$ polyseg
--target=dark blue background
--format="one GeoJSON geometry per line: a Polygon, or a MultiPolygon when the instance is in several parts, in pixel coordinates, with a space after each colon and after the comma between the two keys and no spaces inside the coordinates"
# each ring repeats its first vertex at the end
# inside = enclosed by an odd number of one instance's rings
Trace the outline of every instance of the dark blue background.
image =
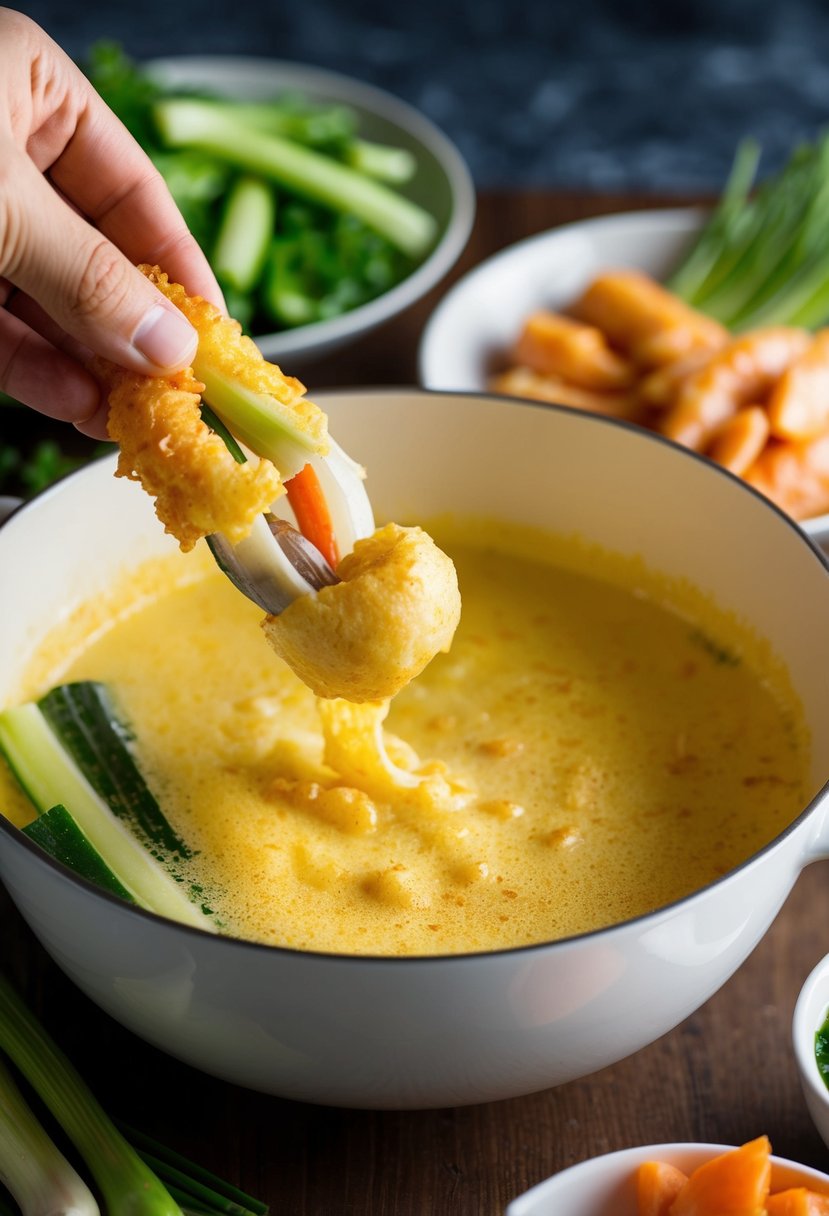
{"type": "Polygon", "coordinates": [[[711,191],[720,187],[739,136],[751,132],[763,142],[765,171],[776,166],[796,141],[816,136],[829,115],[829,5],[815,0],[656,0],[523,0],[411,0],[407,3],[378,0],[212,0],[207,4],[152,0],[122,6],[39,0],[23,8],[77,59],[98,36],[115,37],[137,58],[190,53],[250,53],[321,64],[384,86],[422,109],[458,143],[480,186],[552,186],[598,190],[711,191]]]}

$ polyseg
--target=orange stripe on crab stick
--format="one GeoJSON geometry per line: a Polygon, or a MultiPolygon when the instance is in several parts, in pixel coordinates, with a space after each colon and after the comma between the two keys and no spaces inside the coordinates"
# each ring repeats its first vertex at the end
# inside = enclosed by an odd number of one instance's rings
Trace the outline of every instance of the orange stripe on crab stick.
{"type": "Polygon", "coordinates": [[[339,563],[339,552],[328,507],[317,474],[309,463],[285,483],[288,499],[297,521],[300,532],[315,546],[334,570],[339,563]]]}

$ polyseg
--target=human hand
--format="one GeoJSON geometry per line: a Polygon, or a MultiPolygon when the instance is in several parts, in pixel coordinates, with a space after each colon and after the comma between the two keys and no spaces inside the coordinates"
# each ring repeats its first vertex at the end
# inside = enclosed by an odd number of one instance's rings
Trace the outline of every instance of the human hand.
{"type": "Polygon", "coordinates": [[[92,437],[106,438],[106,408],[97,383],[83,365],[91,351],[131,370],[151,375],[187,367],[195,351],[197,336],[187,319],[134,267],[139,261],[157,264],[188,289],[222,306],[222,295],[206,261],[153,164],[68,57],[29,17],[0,7],[0,389],[49,416],[67,420],[92,437]]]}

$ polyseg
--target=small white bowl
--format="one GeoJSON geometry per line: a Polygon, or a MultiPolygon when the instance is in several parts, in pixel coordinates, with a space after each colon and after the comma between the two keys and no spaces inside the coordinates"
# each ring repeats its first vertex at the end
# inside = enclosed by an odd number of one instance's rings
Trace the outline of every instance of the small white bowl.
{"type": "MultiPolygon", "coordinates": [[[[586,1160],[551,1177],[514,1200],[507,1209],[506,1216],[637,1216],[636,1187],[636,1170],[641,1163],[651,1160],[666,1162],[688,1173],[711,1158],[729,1150],[733,1146],[701,1143],[668,1143],[630,1148],[586,1160]]],[[[829,1174],[777,1157],[772,1157],[772,1191],[794,1186],[806,1186],[815,1191],[829,1195],[829,1174]]]]}
{"type": "Polygon", "coordinates": [[[818,1069],[815,1051],[815,1035],[829,1015],[829,954],[813,970],[804,983],[795,1007],[792,1026],[793,1045],[804,1096],[811,1116],[824,1142],[829,1146],[829,1089],[822,1078],[818,1069]]]}
{"type": "Polygon", "coordinates": [[[413,153],[418,164],[414,178],[399,192],[427,209],[437,219],[439,236],[432,250],[409,276],[377,298],[338,317],[274,333],[252,335],[269,360],[315,358],[365,334],[420,299],[448,272],[466,245],[475,215],[475,192],[470,173],[457,148],[429,119],[394,95],[350,77],[316,67],[272,59],[220,56],[186,56],[155,60],[147,65],[153,76],[164,83],[185,89],[208,89],[213,93],[244,100],[270,99],[281,93],[299,93],[312,102],[339,102],[356,112],[361,137],[402,147],[413,153]]]}

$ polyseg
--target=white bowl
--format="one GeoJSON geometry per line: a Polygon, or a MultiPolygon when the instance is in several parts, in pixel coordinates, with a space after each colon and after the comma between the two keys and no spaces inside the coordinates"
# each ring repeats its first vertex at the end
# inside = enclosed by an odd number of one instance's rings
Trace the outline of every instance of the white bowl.
{"type": "Polygon", "coordinates": [[[344,103],[356,112],[361,137],[402,147],[414,153],[418,164],[414,179],[399,191],[428,210],[437,219],[439,236],[431,252],[409,276],[381,296],[338,317],[279,332],[252,335],[267,358],[278,361],[287,356],[308,359],[322,355],[365,334],[417,301],[447,273],[466,245],[475,215],[475,193],[470,174],[458,150],[430,120],[394,95],[347,76],[316,67],[278,60],[225,56],[194,56],[154,60],[146,66],[155,78],[174,87],[208,89],[214,93],[245,100],[269,99],[282,92],[299,92],[312,101],[344,103]]]}
{"type": "MultiPolygon", "coordinates": [[[[557,1174],[536,1186],[512,1202],[507,1209],[507,1216],[637,1216],[636,1191],[636,1170],[641,1163],[653,1160],[671,1164],[687,1173],[734,1146],[702,1143],[668,1143],[630,1148],[586,1160],[557,1174]]],[[[829,1174],[778,1157],[772,1157],[772,1191],[795,1186],[805,1186],[819,1193],[829,1195],[829,1174]]]]}
{"type": "Polygon", "coordinates": [[[810,1114],[824,1142],[829,1146],[829,1089],[818,1071],[815,1050],[815,1035],[829,1016],[829,954],[812,971],[803,985],[795,1007],[792,1026],[793,1048],[798,1067],[802,1089],[810,1114]]]}
{"type": "MultiPolygon", "coordinates": [[[[400,1108],[456,1106],[530,1093],[586,1075],[651,1043],[694,1011],[725,982],[761,939],[806,863],[829,855],[829,756],[816,745],[808,781],[811,800],[776,839],[729,873],[688,897],[626,923],[552,943],[444,958],[341,956],[270,947],[205,933],[126,905],[67,872],[0,816],[0,878],[44,947],[86,994],[121,1023],[164,1050],[209,1073],[281,1096],[345,1106],[400,1108]]],[[[484,395],[449,395],[402,389],[323,394],[316,398],[330,416],[332,434],[370,470],[367,484],[378,519],[418,520],[441,515],[492,517],[583,537],[619,554],[634,554],[669,579],[685,578],[768,640],[787,669],[813,739],[829,738],[829,570],[810,542],[788,518],[748,487],[710,462],[643,430],[585,413],[484,395]]],[[[175,548],[154,517],[152,502],[134,483],[113,479],[114,456],[70,476],[16,512],[0,529],[0,569],[14,573],[1,584],[0,705],[5,704],[34,646],[65,612],[109,586],[123,566],[175,548]]]]}

